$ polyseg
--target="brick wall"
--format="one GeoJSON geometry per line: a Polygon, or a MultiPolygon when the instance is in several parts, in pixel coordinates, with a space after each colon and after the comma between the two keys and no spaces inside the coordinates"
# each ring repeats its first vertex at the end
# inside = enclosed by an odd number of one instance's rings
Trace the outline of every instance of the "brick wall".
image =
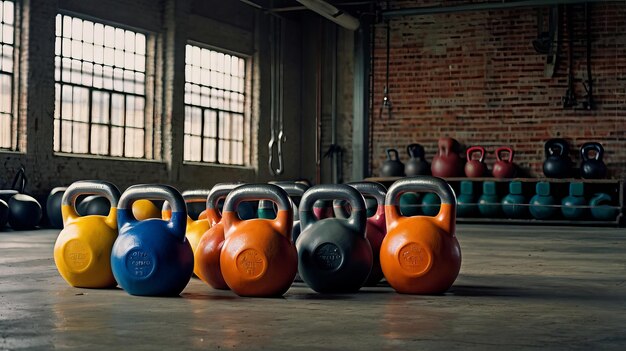
{"type": "MultiPolygon", "coordinates": [[[[374,55],[374,80],[373,133],[371,145],[373,155],[372,174],[377,175],[387,147],[400,148],[403,161],[408,158],[404,149],[407,144],[416,142],[425,146],[429,161],[436,151],[437,138],[450,135],[466,145],[483,145],[489,150],[488,163],[494,162],[493,150],[500,145],[511,145],[516,152],[515,161],[527,175],[542,176],[541,169],[544,157],[543,142],[552,137],[563,137],[571,141],[573,159],[578,163],[578,147],[585,141],[599,141],[605,146],[605,159],[612,177],[624,177],[626,173],[626,7],[624,3],[593,4],[592,37],[592,63],[596,109],[592,111],[563,109],[561,100],[567,89],[567,22],[564,26],[560,62],[553,78],[544,77],[545,55],[536,54],[531,44],[537,33],[535,9],[519,9],[393,18],[391,22],[391,54],[390,95],[393,105],[393,119],[378,118],[385,77],[385,26],[377,25],[374,55]]],[[[585,94],[582,83],[586,78],[583,5],[575,5],[573,9],[576,93],[581,101],[585,94]]],[[[392,7],[419,6],[415,2],[392,2],[392,7]]]]}

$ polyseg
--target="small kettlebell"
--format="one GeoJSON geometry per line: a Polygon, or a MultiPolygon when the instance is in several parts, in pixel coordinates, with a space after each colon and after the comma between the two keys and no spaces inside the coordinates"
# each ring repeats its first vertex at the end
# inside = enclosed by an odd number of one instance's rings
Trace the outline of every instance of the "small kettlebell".
{"type": "Polygon", "coordinates": [[[293,211],[289,197],[283,189],[273,184],[251,184],[238,187],[229,193],[225,200],[222,221],[226,238],[222,250],[220,258],[221,269],[225,282],[235,293],[241,296],[256,296],[260,297],[281,296],[288,290],[295,277],[298,262],[296,249],[290,239],[293,223],[293,211]],[[241,220],[235,210],[241,202],[251,200],[272,200],[277,206],[276,219],[261,219],[241,220]]]}
{"type": "Polygon", "coordinates": [[[607,221],[615,221],[620,212],[619,208],[613,205],[613,201],[610,195],[605,193],[596,193],[590,200],[591,211],[592,215],[596,220],[607,221]]]}
{"type": "Polygon", "coordinates": [[[187,222],[187,213],[183,196],[171,186],[143,184],[130,186],[121,196],[117,211],[119,235],[113,246],[111,261],[113,273],[120,286],[131,295],[154,296],[172,296],[179,295],[188,283],[192,275],[194,264],[194,258],[192,249],[185,235],[187,222]],[[167,200],[172,208],[171,219],[167,221],[155,218],[139,221],[132,215],[132,203],[139,199],[167,200]]]}
{"type": "Polygon", "coordinates": [[[522,182],[518,181],[513,181],[509,183],[509,193],[502,200],[502,209],[507,218],[513,218],[518,219],[527,217],[528,213],[528,208],[526,198],[523,194],[522,182]]]}
{"type": "Polygon", "coordinates": [[[425,159],[425,151],[422,145],[418,144],[411,144],[407,146],[407,152],[410,157],[405,166],[405,170],[406,176],[430,175],[431,172],[430,165],[425,159]]]}
{"type": "Polygon", "coordinates": [[[536,194],[531,198],[529,210],[532,216],[536,219],[547,219],[554,216],[557,212],[557,208],[552,206],[556,205],[556,199],[551,195],[550,182],[538,182],[536,185],[536,194]]]}
{"type": "Polygon", "coordinates": [[[366,210],[363,196],[354,188],[348,185],[330,184],[313,186],[304,195],[300,204],[300,215],[302,232],[296,244],[299,258],[298,271],[305,283],[314,290],[321,293],[338,293],[358,291],[366,281],[372,268],[373,262],[372,248],[366,237],[366,210]],[[350,217],[346,219],[336,218],[329,218],[318,220],[313,213],[313,205],[318,199],[335,200],[348,200],[351,210],[350,217]]]}
{"type": "Polygon", "coordinates": [[[479,199],[478,203],[478,207],[479,211],[483,217],[490,218],[495,218],[500,216],[501,212],[501,204],[497,194],[496,183],[492,181],[487,181],[483,183],[483,190],[482,194],[479,199]]]}
{"type": "Polygon", "coordinates": [[[561,200],[561,211],[565,219],[578,219],[582,218],[585,214],[586,210],[586,201],[584,197],[584,183],[580,182],[573,182],[569,184],[569,195],[561,200]]]}
{"type": "Polygon", "coordinates": [[[453,190],[444,180],[436,177],[423,176],[398,180],[389,189],[386,196],[385,211],[388,232],[382,244],[380,255],[381,265],[384,275],[391,286],[400,293],[415,294],[434,294],[443,293],[451,287],[458,275],[461,265],[461,250],[455,235],[456,213],[456,198],[453,190]],[[398,209],[398,201],[401,194],[408,191],[431,192],[437,194],[441,199],[441,205],[439,213],[434,217],[421,216],[409,217],[401,216],[398,209]]]}
{"type": "Polygon", "coordinates": [[[111,251],[118,234],[116,209],[120,195],[118,188],[111,183],[100,181],[80,181],[72,183],[63,194],[61,202],[61,210],[64,229],[60,233],[55,243],[54,250],[54,260],[59,273],[70,286],[85,288],[109,288],[117,285],[111,269],[111,251]],[[107,216],[93,215],[79,216],[75,207],[76,200],[80,194],[96,194],[104,196],[110,201],[111,207],[107,216]]]}
{"type": "Polygon", "coordinates": [[[496,160],[494,164],[492,172],[493,176],[500,179],[511,178],[515,177],[517,170],[516,166],[513,162],[514,152],[512,148],[508,147],[500,147],[495,150],[496,160]],[[504,152],[508,153],[508,158],[503,158],[502,155],[504,152]]]}
{"type": "Polygon", "coordinates": [[[422,195],[422,213],[426,216],[436,216],[440,211],[440,207],[441,201],[440,197],[436,194],[432,193],[427,193],[422,195]]]}
{"type": "Polygon", "coordinates": [[[219,183],[214,186],[209,193],[206,202],[206,218],[209,223],[209,228],[202,236],[199,242],[194,255],[194,273],[203,281],[215,289],[228,290],[228,286],[224,280],[221,270],[220,261],[220,257],[223,246],[225,240],[224,227],[221,221],[222,217],[218,207],[219,201],[223,199],[234,189],[242,184],[234,183],[219,183]]]}
{"type": "Polygon", "coordinates": [[[460,181],[460,194],[457,200],[457,217],[471,217],[476,215],[478,209],[477,208],[476,200],[474,194],[474,183],[471,181],[460,181]]]}
{"type": "MultiPolygon", "coordinates": [[[[386,233],[386,224],[384,210],[384,206],[386,190],[382,184],[373,182],[356,182],[347,184],[354,188],[367,198],[373,197],[377,203],[377,209],[374,215],[368,217],[366,223],[366,237],[372,249],[373,257],[373,264],[372,269],[365,283],[366,286],[375,286],[383,277],[382,271],[380,267],[380,258],[379,260],[380,247],[386,233]]],[[[340,204],[343,200],[335,200],[334,206],[336,210],[335,217],[344,219],[348,218],[348,214],[337,210],[343,208],[340,204]]]]}
{"type": "Polygon", "coordinates": [[[606,177],[607,171],[607,167],[603,161],[604,149],[600,143],[596,142],[588,142],[583,144],[580,150],[581,161],[580,171],[581,177],[585,179],[601,179],[606,177]],[[591,150],[595,150],[595,157],[590,159],[589,154],[591,150]]]}
{"type": "Polygon", "coordinates": [[[547,141],[544,146],[546,155],[546,159],[543,165],[543,171],[545,176],[549,178],[566,178],[571,176],[571,161],[569,157],[569,147],[566,140],[558,138],[554,138],[547,141]]]}
{"type": "Polygon", "coordinates": [[[405,175],[405,168],[404,164],[400,161],[398,151],[392,148],[386,149],[387,159],[383,163],[381,170],[381,177],[401,177],[405,175]]]}
{"type": "Polygon", "coordinates": [[[452,138],[447,137],[445,138],[440,138],[438,142],[438,150],[432,161],[431,170],[433,176],[442,177],[453,177],[462,176],[464,167],[462,158],[458,155],[459,142],[452,138]]]}
{"type": "Polygon", "coordinates": [[[466,150],[466,155],[467,161],[464,168],[465,174],[468,178],[476,178],[483,177],[487,172],[487,166],[484,162],[485,155],[485,151],[484,147],[480,146],[472,146],[466,150]],[[472,156],[475,152],[480,154],[478,159],[472,159],[472,156]]]}
{"type": "Polygon", "coordinates": [[[59,229],[63,229],[63,221],[61,208],[62,198],[68,187],[56,187],[51,190],[48,197],[46,201],[46,213],[49,223],[52,228],[59,229]]]}
{"type": "MultiPolygon", "coordinates": [[[[188,212],[187,218],[186,237],[194,253],[203,234],[210,228],[210,224],[205,216],[196,220],[192,219],[188,212]]],[[[191,203],[205,203],[210,191],[203,189],[196,189],[194,190],[189,190],[182,193],[183,198],[187,209],[191,203]]],[[[168,202],[164,202],[162,208],[162,219],[167,220],[171,219],[171,209],[168,202]]]]}

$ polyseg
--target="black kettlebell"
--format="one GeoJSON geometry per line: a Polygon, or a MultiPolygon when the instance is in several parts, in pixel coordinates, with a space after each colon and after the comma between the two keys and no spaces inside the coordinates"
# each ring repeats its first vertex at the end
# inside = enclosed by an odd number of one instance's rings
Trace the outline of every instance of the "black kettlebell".
{"type": "Polygon", "coordinates": [[[36,199],[29,195],[24,194],[27,183],[27,178],[25,174],[25,168],[21,167],[16,174],[13,181],[12,186],[13,189],[18,191],[18,193],[12,196],[7,203],[9,207],[8,216],[8,222],[11,227],[16,230],[28,230],[33,229],[40,223],[42,216],[42,207],[36,199]]]}
{"type": "Polygon", "coordinates": [[[106,197],[98,195],[89,195],[83,199],[76,207],[77,213],[81,216],[93,215],[108,216],[111,206],[110,202],[106,197]]]}
{"type": "Polygon", "coordinates": [[[596,142],[588,142],[583,144],[580,150],[581,161],[580,171],[581,177],[587,179],[601,179],[606,177],[607,172],[607,168],[605,164],[602,159],[604,154],[604,148],[600,143],[596,142]],[[589,158],[589,151],[595,150],[596,153],[594,158],[589,158]]]}
{"type": "Polygon", "coordinates": [[[0,199],[0,228],[2,228],[6,225],[8,218],[8,214],[9,210],[8,205],[4,200],[0,199]]]}
{"type": "Polygon", "coordinates": [[[569,157],[569,147],[566,140],[558,138],[548,140],[545,144],[546,159],[543,165],[543,171],[545,176],[551,178],[567,178],[571,176],[571,165],[572,163],[569,157]]]}
{"type": "Polygon", "coordinates": [[[365,235],[367,215],[363,196],[354,188],[348,185],[325,184],[312,187],[304,195],[300,203],[300,216],[302,231],[296,244],[298,255],[298,271],[304,282],[315,291],[322,293],[332,293],[355,292],[363,286],[373,266],[373,256],[372,249],[365,235]],[[333,200],[348,200],[351,208],[350,217],[346,219],[334,218],[317,219],[313,211],[313,205],[318,199],[333,200]]]}
{"type": "Polygon", "coordinates": [[[405,166],[405,170],[406,176],[427,175],[431,175],[431,167],[429,163],[425,160],[425,152],[423,147],[419,144],[411,144],[407,146],[407,152],[410,158],[407,162],[405,166]]]}
{"type": "Polygon", "coordinates": [[[68,187],[57,187],[52,189],[47,199],[46,204],[46,212],[49,223],[52,228],[59,229],[63,229],[63,220],[61,210],[61,206],[62,198],[64,194],[68,187]]]}
{"type": "Polygon", "coordinates": [[[384,162],[381,169],[381,176],[386,177],[400,177],[404,176],[404,172],[405,168],[404,164],[400,161],[398,151],[392,148],[386,149],[387,158],[384,162]]]}

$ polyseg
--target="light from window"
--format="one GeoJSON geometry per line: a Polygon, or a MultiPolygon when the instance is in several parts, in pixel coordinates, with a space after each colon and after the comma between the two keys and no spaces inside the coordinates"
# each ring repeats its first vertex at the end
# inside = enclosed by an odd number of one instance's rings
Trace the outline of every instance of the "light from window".
{"type": "Polygon", "coordinates": [[[13,99],[14,63],[14,40],[15,35],[14,30],[15,26],[14,22],[15,16],[14,2],[10,1],[0,1],[0,149],[14,149],[15,128],[14,127],[13,99]]]}
{"type": "Polygon", "coordinates": [[[245,87],[245,58],[239,57],[189,44],[186,46],[185,89],[184,160],[236,165],[244,165],[245,87]]]}
{"type": "Polygon", "coordinates": [[[55,70],[56,105],[54,117],[54,151],[63,152],[140,158],[145,157],[147,140],[145,124],[146,38],[144,34],[104,24],[65,15],[57,15],[56,21],[55,70]]]}

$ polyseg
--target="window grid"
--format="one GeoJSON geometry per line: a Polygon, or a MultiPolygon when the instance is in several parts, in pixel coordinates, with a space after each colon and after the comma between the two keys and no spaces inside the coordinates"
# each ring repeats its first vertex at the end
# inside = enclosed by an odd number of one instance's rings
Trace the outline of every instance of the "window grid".
{"type": "Polygon", "coordinates": [[[15,144],[14,138],[17,138],[14,126],[13,95],[14,69],[15,23],[15,4],[11,1],[0,1],[0,149],[13,149],[15,144]]]}
{"type": "Polygon", "coordinates": [[[61,152],[141,158],[146,154],[146,135],[145,126],[146,38],[144,34],[66,15],[57,14],[55,56],[55,80],[56,102],[54,126],[54,151],[61,152]]]}
{"type": "Polygon", "coordinates": [[[236,165],[244,165],[245,86],[245,68],[246,63],[244,58],[189,44],[186,47],[185,88],[184,160],[202,162],[236,165]]]}

